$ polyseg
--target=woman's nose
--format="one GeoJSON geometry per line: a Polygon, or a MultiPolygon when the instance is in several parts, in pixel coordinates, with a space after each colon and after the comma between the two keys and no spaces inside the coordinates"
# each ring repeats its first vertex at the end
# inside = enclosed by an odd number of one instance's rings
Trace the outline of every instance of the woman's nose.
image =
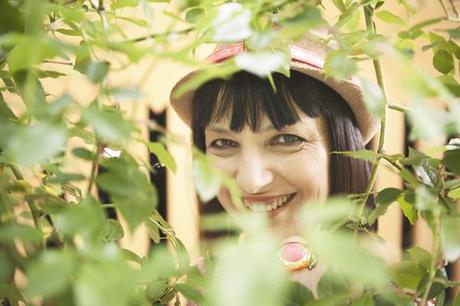
{"type": "Polygon", "coordinates": [[[269,168],[265,160],[258,154],[248,154],[242,156],[239,164],[238,171],[236,177],[236,182],[241,191],[248,194],[253,194],[263,192],[265,187],[270,184],[273,180],[273,172],[269,168]]]}

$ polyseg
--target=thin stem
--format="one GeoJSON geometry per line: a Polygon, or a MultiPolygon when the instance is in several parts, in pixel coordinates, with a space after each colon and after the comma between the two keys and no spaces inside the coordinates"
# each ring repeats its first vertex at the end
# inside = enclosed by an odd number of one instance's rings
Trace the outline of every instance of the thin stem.
{"type": "Polygon", "coordinates": [[[433,254],[431,264],[430,263],[429,279],[423,295],[421,305],[425,305],[427,304],[428,296],[435,279],[436,274],[436,270],[439,256],[441,247],[440,238],[441,233],[440,232],[440,218],[439,214],[437,214],[435,220],[436,222],[434,231],[433,232],[433,248],[432,252],[433,254]]]}
{"type": "MultiPolygon", "coordinates": [[[[31,201],[25,200],[25,202],[28,206],[32,216],[33,221],[35,228],[39,230],[41,239],[40,243],[40,247],[44,249],[46,249],[46,245],[43,236],[43,231],[40,222],[39,217],[40,219],[40,212],[37,206],[31,201]]],[[[22,174],[18,168],[14,165],[10,164],[8,166],[17,180],[24,180],[24,178],[22,174]]]]}
{"type": "Polygon", "coordinates": [[[70,62],[55,61],[51,60],[46,60],[42,62],[47,63],[56,64],[67,65],[71,66],[74,64],[70,62]]]}
{"type": "Polygon", "coordinates": [[[388,105],[388,108],[391,109],[405,113],[412,112],[413,110],[409,108],[402,105],[399,105],[397,104],[392,103],[388,105]]]}
{"type": "MultiPolygon", "coordinates": [[[[386,123],[386,111],[388,106],[388,102],[383,75],[381,64],[378,58],[373,60],[374,69],[376,74],[377,82],[381,89],[384,97],[385,105],[385,110],[380,118],[381,124],[378,147],[377,150],[378,153],[382,153],[385,139],[386,123]]],[[[371,172],[370,178],[361,205],[359,214],[360,218],[363,216],[366,204],[377,177],[377,172],[382,156],[379,156],[373,165],[371,172]]],[[[375,33],[375,26],[372,20],[372,14],[371,7],[363,7],[364,11],[366,23],[366,27],[367,31],[371,33],[375,33]]]]}
{"type": "Polygon", "coordinates": [[[444,2],[442,1],[444,0],[439,0],[439,2],[441,5],[445,13],[446,17],[449,17],[449,15],[446,7],[445,6],[444,2]]]}
{"type": "Polygon", "coordinates": [[[140,37],[124,41],[122,42],[131,43],[135,43],[144,41],[150,39],[167,35],[176,34],[181,34],[179,35],[191,33],[190,32],[194,29],[192,28],[186,28],[186,29],[175,31],[160,33],[152,34],[145,36],[140,37]]]}
{"type": "Polygon", "coordinates": [[[459,17],[459,14],[456,8],[455,3],[454,4],[452,0],[448,0],[452,7],[452,9],[454,12],[457,18],[459,17]]]}
{"type": "Polygon", "coordinates": [[[116,205],[112,203],[110,204],[102,204],[100,205],[104,208],[116,208],[116,205]]]}
{"type": "Polygon", "coordinates": [[[398,170],[401,171],[403,168],[395,162],[393,161],[389,158],[385,156],[381,157],[387,161],[387,162],[398,170]]]}
{"type": "Polygon", "coordinates": [[[93,9],[95,9],[98,14],[100,17],[103,24],[104,30],[108,31],[109,25],[103,2],[103,0],[91,0],[89,1],[93,9]]]}
{"type": "Polygon", "coordinates": [[[95,179],[97,175],[98,167],[100,160],[100,156],[104,148],[104,144],[99,144],[101,143],[97,144],[97,148],[95,154],[93,158],[91,170],[90,178],[88,183],[87,190],[86,194],[89,195],[90,194],[95,181],[95,179]]]}

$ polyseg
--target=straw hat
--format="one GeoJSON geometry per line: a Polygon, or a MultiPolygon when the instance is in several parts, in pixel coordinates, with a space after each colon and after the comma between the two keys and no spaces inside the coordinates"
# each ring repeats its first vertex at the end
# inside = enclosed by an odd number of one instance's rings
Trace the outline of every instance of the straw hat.
{"type": "MultiPolygon", "coordinates": [[[[291,69],[298,71],[321,81],[341,95],[344,100],[348,103],[355,116],[365,144],[367,144],[379,129],[379,120],[369,113],[363,100],[363,94],[358,79],[352,77],[344,81],[338,80],[332,77],[325,78],[323,68],[327,51],[323,43],[316,37],[308,33],[299,41],[288,43],[291,55],[291,69]]],[[[178,81],[172,90],[170,95],[171,105],[183,121],[189,126],[191,126],[192,116],[192,102],[195,91],[191,90],[177,97],[177,90],[184,84],[195,76],[199,70],[188,74],[178,81]]],[[[243,42],[218,46],[211,55],[207,56],[207,61],[217,64],[244,52],[247,50],[243,42]]]]}

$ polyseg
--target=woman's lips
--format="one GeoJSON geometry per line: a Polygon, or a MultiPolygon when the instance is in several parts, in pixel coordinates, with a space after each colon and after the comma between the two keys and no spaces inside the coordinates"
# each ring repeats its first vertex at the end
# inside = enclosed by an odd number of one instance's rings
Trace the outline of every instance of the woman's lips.
{"type": "Polygon", "coordinates": [[[284,206],[292,200],[296,193],[292,193],[290,194],[281,195],[275,196],[264,196],[250,197],[250,196],[242,198],[244,204],[249,210],[257,212],[271,212],[276,210],[284,206]]]}

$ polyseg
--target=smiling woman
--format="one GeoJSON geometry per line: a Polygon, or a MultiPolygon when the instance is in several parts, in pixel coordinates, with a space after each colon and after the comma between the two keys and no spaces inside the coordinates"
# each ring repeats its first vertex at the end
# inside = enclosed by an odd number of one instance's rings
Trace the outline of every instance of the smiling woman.
{"type": "MultiPolygon", "coordinates": [[[[193,77],[194,73],[185,77],[177,84],[172,93],[172,104],[176,111],[192,130],[194,144],[207,155],[212,165],[234,179],[240,190],[245,210],[266,214],[269,221],[269,229],[272,235],[285,242],[281,248],[280,255],[286,265],[305,274],[301,282],[315,291],[315,285],[321,273],[307,270],[314,267],[312,256],[303,248],[298,236],[303,230],[297,219],[300,209],[306,205],[324,201],[331,195],[364,193],[371,172],[368,162],[332,153],[336,151],[352,151],[364,149],[377,130],[377,121],[366,111],[359,86],[351,80],[339,81],[333,78],[325,78],[322,71],[325,51],[321,44],[308,35],[299,43],[290,45],[292,59],[290,77],[277,73],[272,73],[272,83],[268,80],[244,71],[233,74],[229,79],[214,79],[207,82],[194,91],[177,98],[174,93],[184,82],[193,77]]],[[[222,207],[235,217],[239,209],[226,188],[222,188],[210,205],[200,206],[202,213],[222,207]]],[[[212,62],[218,63],[245,51],[237,45],[228,45],[217,49],[209,58],[212,62]]],[[[366,205],[374,205],[372,196],[366,205]]]]}

